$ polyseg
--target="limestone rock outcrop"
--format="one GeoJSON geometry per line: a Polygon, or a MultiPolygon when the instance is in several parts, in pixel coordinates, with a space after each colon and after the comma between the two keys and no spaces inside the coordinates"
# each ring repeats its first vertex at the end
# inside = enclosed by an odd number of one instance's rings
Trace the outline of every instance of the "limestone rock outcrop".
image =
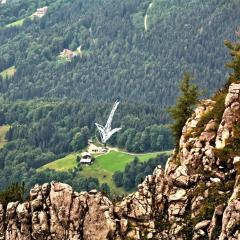
{"type": "Polygon", "coordinates": [[[77,193],[69,185],[57,182],[48,183],[41,185],[35,185],[30,192],[30,200],[24,203],[14,202],[8,204],[5,208],[0,202],[0,240],[107,240],[148,239],[179,240],[183,239],[216,240],[240,240],[240,148],[240,124],[240,84],[231,84],[225,98],[221,119],[209,118],[215,110],[216,102],[211,100],[202,101],[184,127],[178,150],[174,151],[173,155],[168,161],[165,170],[158,166],[152,174],[148,176],[138,187],[137,191],[129,195],[115,204],[108,198],[95,190],[77,193]]]}

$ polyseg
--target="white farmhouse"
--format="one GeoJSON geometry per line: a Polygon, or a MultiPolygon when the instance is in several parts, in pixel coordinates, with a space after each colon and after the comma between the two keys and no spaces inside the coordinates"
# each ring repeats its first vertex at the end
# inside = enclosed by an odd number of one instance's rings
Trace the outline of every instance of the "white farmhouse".
{"type": "Polygon", "coordinates": [[[83,152],[81,155],[81,158],[80,163],[83,164],[92,164],[92,155],[91,154],[87,152],[83,152]]]}
{"type": "Polygon", "coordinates": [[[34,14],[33,13],[33,17],[36,17],[41,18],[47,13],[48,9],[48,7],[46,6],[42,8],[38,8],[34,14]]]}

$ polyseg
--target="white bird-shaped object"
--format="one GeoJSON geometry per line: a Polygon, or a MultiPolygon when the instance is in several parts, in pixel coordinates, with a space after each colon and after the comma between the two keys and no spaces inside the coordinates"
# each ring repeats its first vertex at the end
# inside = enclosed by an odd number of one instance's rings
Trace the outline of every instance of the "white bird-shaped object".
{"type": "Polygon", "coordinates": [[[102,143],[104,143],[105,144],[106,142],[112,135],[122,129],[120,128],[111,129],[111,125],[113,118],[115,112],[120,102],[118,101],[117,100],[114,104],[109,116],[107,122],[105,126],[99,125],[101,124],[95,123],[99,131],[101,138],[102,143]]]}

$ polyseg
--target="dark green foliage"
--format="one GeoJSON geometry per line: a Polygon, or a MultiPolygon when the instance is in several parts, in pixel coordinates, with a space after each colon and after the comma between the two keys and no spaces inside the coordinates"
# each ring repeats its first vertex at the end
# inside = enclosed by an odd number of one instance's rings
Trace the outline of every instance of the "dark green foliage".
{"type": "Polygon", "coordinates": [[[200,120],[199,121],[195,130],[197,132],[200,134],[204,129],[204,128],[209,121],[211,120],[215,120],[218,125],[219,125],[222,119],[222,116],[224,112],[225,108],[225,100],[227,93],[228,89],[229,88],[225,87],[223,89],[217,92],[213,99],[215,102],[210,110],[209,110],[202,115],[200,120]]]}
{"type": "Polygon", "coordinates": [[[78,131],[73,137],[73,139],[70,144],[74,152],[75,151],[79,151],[86,147],[88,144],[88,140],[90,136],[89,135],[89,131],[87,127],[85,127],[81,129],[79,133],[78,131]]]}
{"type": "Polygon", "coordinates": [[[83,169],[83,167],[81,163],[80,162],[81,159],[80,156],[77,156],[77,157],[76,161],[77,159],[77,164],[76,171],[82,171],[83,169]]]}
{"type": "Polygon", "coordinates": [[[172,142],[172,137],[167,125],[154,125],[146,127],[142,132],[136,130],[138,129],[134,128],[131,128],[124,130],[118,134],[116,139],[116,143],[120,148],[124,148],[130,152],[140,152],[155,151],[171,149],[173,147],[172,142]]]}
{"type": "Polygon", "coordinates": [[[184,224],[182,231],[184,235],[184,238],[187,240],[192,240],[193,238],[194,229],[193,231],[194,226],[193,219],[192,221],[191,214],[191,208],[190,204],[192,203],[189,202],[186,208],[186,210],[184,214],[184,222],[185,226],[184,224]]]}
{"type": "MultiPolygon", "coordinates": [[[[225,41],[225,45],[230,49],[230,52],[232,56],[232,61],[225,65],[228,67],[234,70],[234,71],[230,74],[228,82],[225,86],[222,91],[221,91],[215,96],[214,100],[216,100],[216,103],[213,108],[209,113],[209,114],[212,119],[216,119],[220,122],[225,107],[224,103],[226,95],[228,90],[228,86],[232,83],[238,83],[240,80],[240,44],[238,40],[237,43],[233,43],[229,41],[225,41]]],[[[226,145],[223,149],[216,149],[215,152],[217,157],[222,161],[226,163],[228,159],[235,156],[240,154],[240,124],[236,123],[233,128],[232,131],[232,135],[231,139],[229,139],[226,145]]],[[[240,112],[238,112],[239,116],[238,117],[240,116],[240,112]]],[[[205,122],[207,121],[202,121],[205,122]]]]}
{"type": "Polygon", "coordinates": [[[182,134],[182,129],[186,122],[188,118],[192,115],[193,111],[194,108],[198,100],[199,93],[198,90],[197,86],[194,85],[190,83],[190,78],[189,74],[185,73],[182,81],[180,85],[180,89],[182,94],[177,100],[176,104],[173,108],[172,106],[169,111],[171,115],[174,122],[173,123],[170,127],[171,127],[174,139],[175,139],[175,145],[178,146],[178,143],[180,138],[182,134]]]}
{"type": "Polygon", "coordinates": [[[123,172],[119,171],[115,172],[113,176],[113,180],[115,184],[119,187],[122,187],[127,191],[131,190],[137,187],[137,185],[143,182],[146,176],[152,174],[153,170],[157,167],[156,166],[160,165],[163,167],[165,166],[168,156],[166,155],[159,155],[158,157],[148,160],[150,161],[144,162],[140,162],[137,157],[130,163],[126,165],[125,169],[123,172]]]}
{"type": "MultiPolygon", "coordinates": [[[[29,176],[27,188],[29,189],[31,187],[36,183],[41,184],[48,182],[55,181],[63,182],[68,184],[72,186],[74,190],[79,192],[82,191],[89,191],[93,189],[96,189],[100,191],[102,189],[97,178],[96,177],[92,177],[84,178],[79,176],[78,171],[58,172],[57,172],[53,170],[46,170],[42,172],[37,172],[33,170],[31,172],[31,176],[29,176]]],[[[104,185],[104,189],[105,187],[108,192],[109,187],[105,184],[104,185]]]]}
{"type": "Polygon", "coordinates": [[[206,88],[209,92],[221,86],[225,80],[226,70],[222,68],[227,59],[222,41],[226,38],[233,39],[235,30],[239,27],[240,16],[236,10],[239,6],[238,1],[214,0],[209,1],[157,0],[153,2],[152,9],[148,9],[150,2],[146,0],[124,0],[120,1],[112,0],[97,0],[89,1],[79,0],[13,1],[9,0],[8,4],[0,5],[0,57],[0,71],[15,64],[17,72],[13,79],[0,80],[0,91],[6,99],[31,99],[36,97],[55,98],[77,98],[85,101],[114,100],[118,98],[151,103],[164,107],[174,103],[178,92],[178,85],[181,74],[186,68],[195,75],[201,88],[206,88]],[[37,8],[45,5],[49,5],[49,12],[44,18],[31,21],[27,19],[22,27],[3,28],[6,24],[31,15],[37,8]],[[80,44],[84,55],[68,63],[62,63],[56,59],[59,53],[65,48],[75,50],[80,44]],[[144,15],[148,13],[148,31],[144,31],[144,15]]]}
{"type": "Polygon", "coordinates": [[[6,207],[9,202],[14,202],[16,201],[23,202],[25,198],[24,196],[25,192],[25,184],[23,183],[21,184],[17,182],[18,183],[14,183],[9,186],[4,190],[0,192],[0,203],[3,204],[4,207],[6,207]]]}
{"type": "Polygon", "coordinates": [[[100,188],[100,191],[104,194],[108,196],[110,195],[110,188],[107,183],[103,183],[100,188]]]}
{"type": "Polygon", "coordinates": [[[223,194],[219,194],[219,191],[225,190],[224,188],[224,184],[223,186],[219,185],[215,185],[208,187],[209,193],[209,195],[207,199],[206,198],[200,210],[200,215],[196,218],[194,220],[194,224],[195,224],[203,220],[211,220],[215,209],[218,205],[222,204],[226,204],[231,195],[232,189],[233,191],[233,185],[232,188],[231,187],[230,192],[226,192],[223,194]]]}
{"type": "Polygon", "coordinates": [[[116,172],[115,172],[113,176],[113,180],[117,187],[121,187],[123,184],[123,172],[119,171],[118,171],[116,172]]]}
{"type": "Polygon", "coordinates": [[[240,131],[239,124],[237,124],[237,125],[233,127],[233,136],[227,141],[226,146],[222,149],[215,149],[215,153],[218,158],[225,164],[229,161],[228,160],[234,157],[239,155],[240,153],[240,131]]]}
{"type": "Polygon", "coordinates": [[[229,79],[228,84],[233,83],[239,82],[240,80],[240,44],[239,40],[235,43],[233,43],[227,40],[224,41],[225,45],[229,48],[231,56],[232,56],[231,62],[230,62],[225,65],[233,70],[233,71],[230,75],[229,79]]]}
{"type": "MultiPolygon", "coordinates": [[[[71,171],[67,172],[57,172],[53,170],[46,170],[42,172],[38,172],[34,169],[27,166],[27,163],[24,162],[14,165],[10,162],[6,162],[4,168],[0,172],[0,188],[5,189],[9,184],[9,183],[20,179],[25,181],[27,192],[35,183],[41,184],[55,180],[55,181],[64,182],[71,185],[76,191],[88,191],[94,189],[100,190],[99,180],[96,178],[97,176],[86,178],[80,177],[78,173],[81,171],[81,164],[75,169],[71,171]]],[[[108,188],[105,189],[108,190],[108,188]]]]}
{"type": "Polygon", "coordinates": [[[33,14],[38,7],[42,7],[42,4],[51,4],[55,2],[54,0],[34,1],[35,0],[22,1],[18,1],[10,0],[5,4],[1,4],[0,7],[0,13],[1,11],[0,20],[0,27],[2,27],[9,23],[11,23],[19,19],[21,19],[29,16],[33,14]]]}
{"type": "Polygon", "coordinates": [[[222,226],[221,222],[219,223],[217,223],[213,231],[212,235],[212,239],[217,239],[220,235],[222,230],[222,226]]]}
{"type": "MultiPolygon", "coordinates": [[[[211,185],[210,187],[208,186],[203,182],[198,184],[194,190],[189,194],[189,206],[186,207],[186,210],[184,216],[184,223],[186,224],[183,229],[183,233],[184,233],[186,239],[191,240],[193,236],[193,230],[195,225],[200,222],[204,220],[211,220],[216,207],[222,204],[227,204],[228,200],[230,197],[232,193],[234,186],[235,181],[233,180],[229,180],[224,183],[211,185]],[[204,199],[200,207],[200,212],[193,220],[191,217],[191,200],[195,197],[199,196],[203,196],[206,190],[208,190],[208,197],[204,199]],[[221,191],[225,193],[222,194],[218,193],[221,191]]],[[[219,227],[217,226],[214,230],[213,234],[215,237],[219,236],[219,227]]],[[[220,223],[216,223],[221,226],[222,224],[220,223]]]]}
{"type": "MultiPolygon", "coordinates": [[[[10,124],[11,128],[7,134],[8,143],[0,151],[0,189],[6,188],[11,182],[24,181],[29,187],[39,181],[35,177],[35,170],[43,165],[56,159],[60,158],[73,151],[77,151],[86,147],[88,137],[94,138],[96,129],[94,125],[95,122],[104,123],[108,116],[111,105],[104,103],[82,103],[78,101],[69,100],[63,101],[26,101],[8,102],[0,100],[4,124],[10,124]]],[[[127,103],[122,103],[114,119],[114,126],[121,126],[122,130],[110,140],[110,144],[121,148],[125,148],[129,151],[139,152],[168,150],[172,148],[172,142],[170,132],[165,125],[161,124],[163,111],[152,106],[141,104],[136,105],[127,103]]],[[[74,171],[80,171],[82,166],[80,166],[74,171]]],[[[53,180],[49,177],[49,181],[53,180]]]]}
{"type": "MultiPolygon", "coordinates": [[[[104,123],[108,116],[111,104],[101,103],[92,104],[68,100],[70,101],[35,101],[8,103],[0,101],[1,105],[4,110],[4,115],[5,123],[12,124],[11,128],[7,135],[7,139],[11,141],[15,139],[26,139],[31,145],[49,150],[57,154],[80,149],[86,145],[88,136],[94,137],[96,129],[94,122],[104,123]]],[[[164,112],[160,109],[152,106],[141,104],[137,104],[122,103],[121,108],[116,114],[113,124],[117,126],[121,125],[122,129],[116,137],[110,140],[110,144],[117,145],[122,148],[126,148],[130,151],[141,152],[146,151],[158,151],[172,148],[171,137],[166,126],[161,124],[168,120],[162,117],[164,112]]]]}

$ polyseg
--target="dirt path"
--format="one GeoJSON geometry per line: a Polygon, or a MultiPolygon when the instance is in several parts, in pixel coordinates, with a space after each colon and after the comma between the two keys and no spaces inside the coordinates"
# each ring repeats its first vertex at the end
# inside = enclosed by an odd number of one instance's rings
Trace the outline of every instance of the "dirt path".
{"type": "Polygon", "coordinates": [[[147,23],[148,16],[147,12],[152,8],[153,3],[151,2],[149,5],[148,10],[147,8],[146,14],[144,18],[144,28],[145,32],[146,32],[148,28],[147,23]]]}
{"type": "MultiPolygon", "coordinates": [[[[133,156],[140,156],[148,154],[149,153],[132,153],[121,150],[117,148],[116,147],[112,148],[109,147],[109,151],[115,151],[120,152],[133,156]]],[[[158,151],[156,152],[149,152],[155,154],[160,154],[164,152],[165,151],[158,151]]],[[[168,152],[167,150],[166,152],[168,152]]]]}
{"type": "MultiPolygon", "coordinates": [[[[148,154],[146,153],[133,153],[127,152],[116,147],[108,147],[108,151],[104,153],[104,152],[102,153],[98,153],[100,154],[94,157],[96,158],[103,155],[107,154],[112,151],[120,152],[123,153],[133,156],[142,156],[148,154]]],[[[163,153],[162,151],[158,151],[156,152],[150,152],[154,154],[159,154],[163,153]]],[[[94,148],[98,146],[93,145],[95,144],[90,144],[89,148],[94,148]]],[[[90,153],[92,152],[90,151],[89,151],[90,153]]]]}

